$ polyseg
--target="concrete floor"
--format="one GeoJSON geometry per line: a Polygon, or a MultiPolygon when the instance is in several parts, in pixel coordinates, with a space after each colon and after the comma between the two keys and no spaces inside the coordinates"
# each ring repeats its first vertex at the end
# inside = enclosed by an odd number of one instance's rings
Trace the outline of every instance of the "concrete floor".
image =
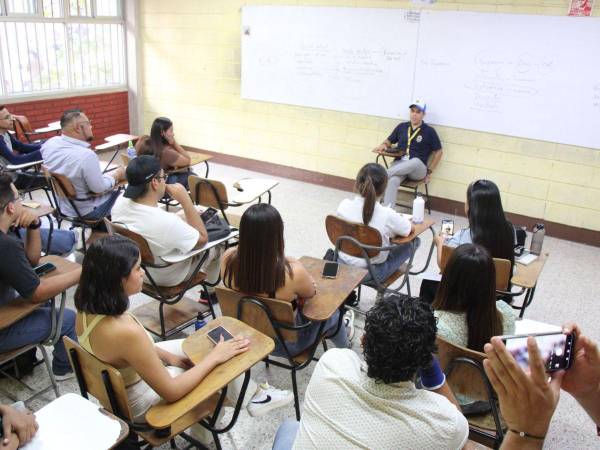
{"type": "MultiPolygon", "coordinates": [[[[596,324],[599,314],[595,302],[599,292],[594,281],[600,262],[600,249],[546,236],[543,249],[551,255],[540,278],[534,302],[525,314],[526,318],[559,325],[565,320],[576,321],[588,336],[600,342],[600,329],[596,324]]],[[[324,222],[327,215],[334,212],[341,200],[351,195],[347,192],[281,178],[280,183],[273,191],[273,203],[279,210],[285,222],[286,254],[296,257],[305,255],[321,257],[330,245],[325,232],[324,222]]],[[[563,393],[548,434],[545,449],[575,449],[599,447],[594,424],[567,393],[563,393]]],[[[294,417],[294,405],[289,405],[261,418],[252,418],[243,410],[235,427],[220,439],[224,449],[270,449],[277,428],[284,419],[294,417]]],[[[259,364],[251,370],[256,381],[268,380],[271,385],[291,391],[291,379],[288,371],[271,366],[268,370],[263,364],[259,364]]],[[[246,177],[266,177],[262,174],[211,163],[211,178],[216,178],[230,185],[238,179],[246,177]]],[[[415,267],[421,267],[425,262],[432,235],[427,232],[422,235],[422,243],[415,259],[415,267]]],[[[26,380],[35,386],[43,386],[48,382],[45,370],[41,364],[26,380]]],[[[29,396],[27,391],[15,384],[6,380],[0,380],[0,389],[11,391],[20,398],[29,396]]],[[[297,374],[301,398],[310,377],[314,364],[297,374]]],[[[47,393],[27,403],[35,411],[53,399],[53,394],[47,393]]],[[[366,309],[374,300],[374,291],[364,288],[361,306],[366,309]]],[[[59,383],[61,392],[79,392],[74,380],[59,383]]],[[[133,307],[150,300],[140,293],[132,302],[133,307]]],[[[410,281],[414,293],[418,293],[420,280],[414,276],[410,281]]],[[[466,225],[466,219],[452,216],[457,229],[466,225]]],[[[449,216],[434,211],[432,216],[438,223],[449,216]]],[[[363,321],[359,317],[356,324],[358,337],[362,332],[363,321]]],[[[6,397],[0,393],[0,403],[11,403],[6,397]]],[[[359,352],[358,338],[354,338],[354,350],[359,352]]],[[[72,289],[67,304],[73,308],[72,289]]],[[[198,166],[198,173],[203,174],[205,169],[198,166]]],[[[160,448],[170,448],[166,445],[160,448]]]]}

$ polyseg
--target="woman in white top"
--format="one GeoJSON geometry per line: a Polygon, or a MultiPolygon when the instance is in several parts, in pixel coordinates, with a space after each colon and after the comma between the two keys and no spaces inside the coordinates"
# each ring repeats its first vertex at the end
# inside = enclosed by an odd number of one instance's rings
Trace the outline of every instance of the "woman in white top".
{"type": "Polygon", "coordinates": [[[438,319],[438,335],[451,343],[482,352],[485,344],[490,341],[491,337],[504,334],[513,334],[515,329],[515,316],[510,305],[503,301],[497,301],[495,287],[496,283],[495,266],[493,260],[486,249],[482,246],[473,244],[463,244],[456,248],[451,255],[444,271],[440,286],[432,306],[438,319]]]}
{"type": "MultiPolygon", "coordinates": [[[[358,223],[362,223],[378,230],[382,237],[382,246],[390,246],[390,238],[397,236],[408,236],[414,228],[410,221],[390,207],[382,206],[378,200],[384,194],[388,179],[387,171],[380,164],[370,163],[362,167],[357,176],[355,190],[359,194],[352,199],[346,199],[341,202],[337,210],[337,216],[345,220],[358,223]]],[[[381,282],[386,279],[400,267],[410,256],[411,248],[410,244],[396,246],[393,250],[381,252],[371,259],[376,279],[381,282]]],[[[365,260],[340,252],[339,256],[340,262],[350,265],[361,267],[367,267],[365,260]]]]}

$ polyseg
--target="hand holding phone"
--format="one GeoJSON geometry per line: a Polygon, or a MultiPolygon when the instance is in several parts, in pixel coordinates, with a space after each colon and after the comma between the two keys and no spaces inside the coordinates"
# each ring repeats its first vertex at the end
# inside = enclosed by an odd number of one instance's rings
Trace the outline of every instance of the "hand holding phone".
{"type": "Polygon", "coordinates": [[[225,342],[226,341],[233,339],[233,335],[227,331],[224,327],[220,326],[219,326],[207,332],[207,338],[216,345],[217,344],[219,343],[221,336],[223,336],[225,342]]]}
{"type": "Polygon", "coordinates": [[[450,219],[444,219],[442,220],[441,229],[441,233],[446,235],[451,237],[454,233],[454,221],[450,219]]]}
{"type": "Polygon", "coordinates": [[[56,270],[56,266],[54,264],[50,263],[45,263],[34,267],[34,272],[40,277],[54,270],[56,270]]]}
{"type": "MultiPolygon", "coordinates": [[[[574,332],[567,334],[560,332],[553,332],[551,333],[543,333],[530,335],[536,340],[546,371],[551,372],[561,370],[566,370],[570,368],[574,357],[575,342],[576,336],[574,332]]],[[[516,335],[512,336],[500,336],[503,341],[507,349],[522,368],[528,370],[530,358],[528,350],[527,341],[529,335],[516,335]]]]}

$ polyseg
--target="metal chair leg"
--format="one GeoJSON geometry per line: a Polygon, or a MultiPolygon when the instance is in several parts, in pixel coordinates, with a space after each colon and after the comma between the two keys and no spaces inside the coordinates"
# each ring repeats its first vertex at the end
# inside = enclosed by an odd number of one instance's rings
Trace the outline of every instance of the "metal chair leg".
{"type": "Polygon", "coordinates": [[[294,403],[296,416],[296,420],[300,422],[299,394],[298,396],[298,393],[296,375],[296,370],[295,368],[291,370],[291,374],[293,389],[294,399],[294,403]]]}
{"type": "Polygon", "coordinates": [[[56,380],[52,371],[51,364],[48,357],[47,353],[43,345],[42,346],[41,344],[36,347],[41,351],[46,368],[55,394],[56,398],[60,397],[60,394],[56,380]]]}

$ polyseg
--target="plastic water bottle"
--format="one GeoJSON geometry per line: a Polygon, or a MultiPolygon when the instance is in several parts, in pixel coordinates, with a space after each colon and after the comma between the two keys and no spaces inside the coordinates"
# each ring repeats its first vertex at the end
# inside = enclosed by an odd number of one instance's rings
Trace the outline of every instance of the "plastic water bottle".
{"type": "Polygon", "coordinates": [[[545,235],[545,228],[544,224],[536,224],[533,228],[533,232],[530,247],[530,253],[537,255],[541,254],[543,242],[545,235]]]}
{"type": "Polygon", "coordinates": [[[412,217],[412,222],[416,224],[422,223],[424,220],[425,201],[419,193],[413,202],[412,217]]]}
{"type": "Polygon", "coordinates": [[[206,321],[204,319],[200,318],[198,318],[195,323],[195,330],[198,330],[206,325],[206,321]]]}
{"type": "Polygon", "coordinates": [[[128,142],[127,155],[130,159],[133,159],[137,157],[136,151],[131,140],[128,142]]]}

